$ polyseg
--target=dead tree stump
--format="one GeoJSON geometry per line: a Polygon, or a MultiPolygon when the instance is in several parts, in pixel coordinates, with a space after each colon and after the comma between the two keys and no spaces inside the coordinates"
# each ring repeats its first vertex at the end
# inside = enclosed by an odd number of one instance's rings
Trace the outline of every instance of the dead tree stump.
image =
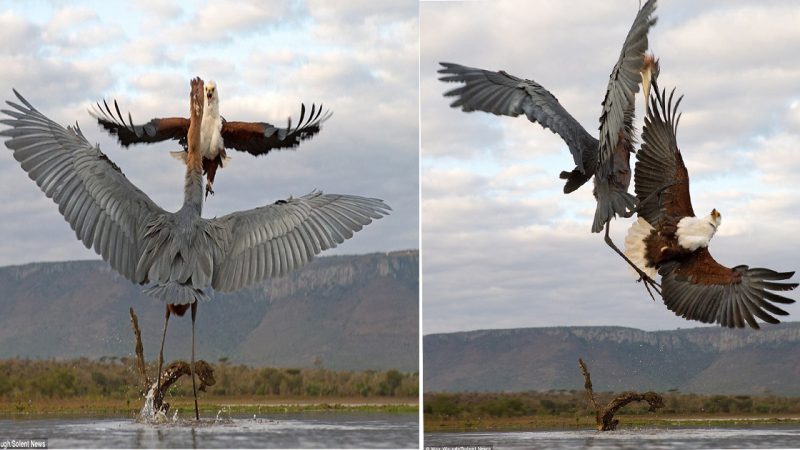
{"type": "Polygon", "coordinates": [[[584,386],[589,400],[595,409],[596,421],[596,426],[598,431],[610,431],[615,430],[619,422],[614,416],[618,410],[632,402],[639,401],[645,401],[649,403],[649,412],[654,412],[656,409],[664,407],[663,398],[659,394],[652,391],[641,393],[628,391],[624,392],[613,399],[605,406],[599,405],[595,397],[589,372],[583,360],[579,358],[579,366],[584,379],[584,386]]]}
{"type": "Polygon", "coordinates": [[[143,390],[147,391],[149,383],[146,372],[146,368],[143,353],[143,346],[141,338],[141,334],[138,323],[138,318],[131,306],[129,310],[131,319],[131,323],[136,341],[135,352],[137,356],[137,365],[142,381],[143,390]]]}
{"type": "MultiPolygon", "coordinates": [[[[143,352],[143,346],[137,316],[131,306],[130,311],[131,322],[136,342],[135,350],[137,357],[137,367],[142,380],[143,394],[153,391],[153,403],[154,411],[161,411],[166,414],[169,409],[170,405],[163,401],[165,393],[178,379],[185,375],[191,376],[190,364],[184,361],[176,361],[167,366],[161,377],[162,382],[161,386],[157,386],[158,380],[158,376],[152,383],[147,376],[146,367],[143,352]]],[[[203,360],[197,360],[195,363],[195,372],[200,382],[199,390],[205,392],[207,386],[211,386],[215,384],[213,368],[210,364],[203,360]]]]}
{"type": "MultiPolygon", "coordinates": [[[[156,386],[157,381],[152,383],[150,389],[154,391],[153,404],[155,411],[162,411],[165,415],[170,407],[169,403],[164,402],[164,396],[167,391],[177,380],[183,376],[191,376],[190,364],[184,361],[175,361],[168,366],[164,371],[162,377],[162,383],[160,387],[156,386]]],[[[195,363],[195,373],[200,381],[199,390],[205,392],[207,386],[211,386],[215,384],[213,369],[210,364],[203,360],[197,360],[195,363]]]]}

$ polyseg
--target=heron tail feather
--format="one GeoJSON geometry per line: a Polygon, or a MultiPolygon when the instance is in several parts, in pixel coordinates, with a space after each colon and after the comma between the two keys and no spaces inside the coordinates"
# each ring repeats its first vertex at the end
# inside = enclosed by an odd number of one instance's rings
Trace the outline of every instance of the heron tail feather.
{"type": "Polygon", "coordinates": [[[190,285],[183,284],[172,281],[162,284],[156,284],[147,288],[143,292],[147,295],[159,299],[171,304],[188,304],[200,301],[210,301],[210,297],[200,289],[195,288],[190,285]]]}
{"type": "Polygon", "coordinates": [[[617,215],[629,216],[635,209],[638,203],[637,198],[633,195],[622,189],[607,183],[599,183],[595,182],[595,195],[597,202],[597,206],[594,217],[592,232],[597,233],[601,232],[606,224],[617,215]]]}

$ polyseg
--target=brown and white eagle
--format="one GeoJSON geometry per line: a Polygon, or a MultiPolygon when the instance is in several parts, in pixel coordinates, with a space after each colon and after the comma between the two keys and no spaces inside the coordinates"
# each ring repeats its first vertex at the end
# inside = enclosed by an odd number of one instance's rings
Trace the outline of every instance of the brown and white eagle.
{"type": "Polygon", "coordinates": [[[750,268],[745,265],[728,268],[718,263],[710,254],[707,246],[721,223],[721,215],[714,209],[705,217],[696,217],[692,207],[689,190],[689,177],[676,141],[676,129],[680,117],[676,112],[682,97],[672,104],[674,90],[666,101],[666,92],[654,87],[655,94],[651,99],[642,134],[643,143],[636,156],[634,183],[636,196],[640,201],[637,220],[630,228],[625,241],[626,247],[625,254],[652,278],[661,274],[661,294],[668,309],[686,319],[741,328],[747,323],[751,328],[760,328],[756,318],[774,324],[780,322],[773,315],[789,315],[774,303],[791,304],[795,301],[769,291],[787,291],[796,288],[799,284],[782,282],[791,278],[795,272],[779,272],[764,268],[750,268]]]}
{"type": "MultiPolygon", "coordinates": [[[[213,183],[217,169],[224,166],[228,158],[224,148],[229,148],[250,153],[257,156],[266,154],[274,149],[295,148],[301,141],[311,138],[320,131],[322,122],[328,119],[332,113],[312,104],[310,113],[306,116],[306,107],[302,103],[300,117],[294,128],[290,117],[286,128],[279,128],[266,122],[241,122],[227,121],[219,114],[219,92],[213,79],[205,84],[204,113],[201,125],[200,149],[203,157],[203,170],[207,178],[206,195],[213,194],[213,183]]],[[[168,140],[178,140],[185,150],[172,153],[174,157],[185,162],[187,151],[187,135],[190,119],[181,117],[155,118],[144,124],[134,125],[130,113],[126,122],[121,113],[118,104],[114,101],[116,116],[104,100],[103,106],[98,105],[88,112],[112,135],[116,135],[120,144],[126,147],[139,143],[153,143],[168,140]]]]}

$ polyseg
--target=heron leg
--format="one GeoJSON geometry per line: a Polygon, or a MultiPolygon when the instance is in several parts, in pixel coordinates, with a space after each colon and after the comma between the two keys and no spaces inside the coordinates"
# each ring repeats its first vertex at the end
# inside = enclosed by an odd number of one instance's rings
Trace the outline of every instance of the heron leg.
{"type": "Polygon", "coordinates": [[[192,343],[191,362],[190,367],[192,382],[196,420],[200,421],[199,420],[199,413],[197,397],[197,393],[195,377],[195,322],[197,311],[197,301],[194,301],[191,306],[192,332],[192,343]]]}
{"type": "Polygon", "coordinates": [[[638,281],[642,281],[648,293],[654,301],[655,299],[653,294],[651,291],[651,287],[659,296],[663,296],[660,290],[660,285],[654,280],[651,278],[637,266],[615,245],[609,234],[610,228],[610,222],[606,222],[605,238],[605,242],[618,254],[638,273],[640,277],[638,281]]]}
{"type": "Polygon", "coordinates": [[[163,354],[164,346],[168,323],[170,317],[170,313],[169,304],[166,304],[165,320],[163,329],[162,338],[159,355],[157,367],[157,392],[161,392],[161,380],[163,360],[163,354]]]}

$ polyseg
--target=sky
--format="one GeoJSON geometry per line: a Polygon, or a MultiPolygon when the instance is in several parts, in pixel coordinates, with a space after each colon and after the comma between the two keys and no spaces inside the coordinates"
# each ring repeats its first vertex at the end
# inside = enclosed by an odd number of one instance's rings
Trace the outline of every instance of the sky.
{"type": "MultiPolygon", "coordinates": [[[[165,209],[175,211],[182,204],[184,167],[167,154],[180,148],[174,142],[123,149],[86,113],[91,103],[116,98],[124,114],[129,110],[137,124],[155,117],[188,116],[189,79],[195,76],[217,81],[221,114],[229,120],[267,122],[285,127],[288,116],[298,119],[301,104],[322,103],[334,113],[316,136],[293,150],[274,151],[261,158],[230,150],[231,164],[216,174],[215,195],[204,204],[204,217],[214,217],[314,191],[381,198],[393,208],[391,215],[369,225],[350,240],[323,254],[351,254],[419,248],[419,218],[418,7],[414,1],[283,1],[181,2],[157,0],[139,0],[130,2],[0,1],[0,99],[13,100],[12,86],[22,93],[38,110],[62,125],[79,123],[86,136],[119,165],[128,178],[165,209]]],[[[8,151],[0,151],[0,233],[0,266],[32,262],[99,258],[79,242],[52,202],[27,177],[8,151]]]]}
{"type": "MultiPolygon", "coordinates": [[[[570,195],[563,195],[559,171],[573,169],[572,158],[560,137],[523,118],[500,117],[480,112],[467,113],[451,108],[442,93],[457,86],[437,81],[439,60],[492,70],[504,70],[519,77],[535,80],[552,92],[572,115],[596,137],[601,105],[610,72],[638,8],[639,0],[604,2],[577,0],[568,3],[547,1],[422,2],[420,6],[420,44],[423,315],[423,334],[479,329],[580,325],[616,325],[651,330],[701,326],[675,316],[660,300],[653,302],[622,259],[606,246],[601,235],[589,232],[595,205],[590,183],[570,195]]],[[[800,59],[795,56],[800,45],[800,9],[794,1],[704,1],[676,0],[659,2],[657,24],[650,32],[650,48],[661,60],[660,84],[685,95],[677,139],[690,175],[693,209],[704,216],[714,207],[722,213],[722,225],[709,247],[720,264],[760,266],[785,271],[799,269],[800,223],[800,158],[800,59]]],[[[612,238],[621,246],[632,219],[617,219],[611,223],[612,238]]],[[[800,320],[800,306],[788,304],[789,320],[800,320]]],[[[637,128],[641,130],[642,94],[637,96],[637,128]]]]}

